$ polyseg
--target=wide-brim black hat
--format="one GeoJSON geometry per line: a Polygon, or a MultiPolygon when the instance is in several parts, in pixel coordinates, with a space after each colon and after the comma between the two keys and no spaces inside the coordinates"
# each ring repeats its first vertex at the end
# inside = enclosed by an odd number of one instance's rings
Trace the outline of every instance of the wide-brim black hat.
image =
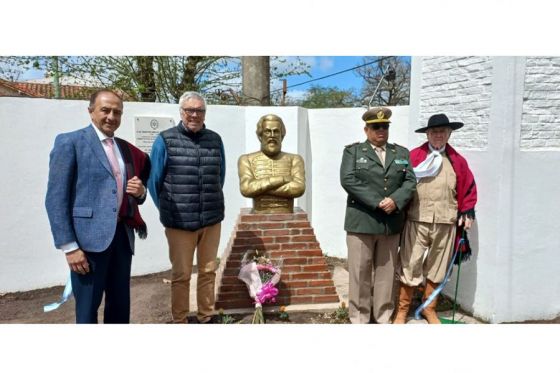
{"type": "Polygon", "coordinates": [[[428,126],[420,128],[415,131],[417,133],[425,133],[428,129],[432,128],[443,127],[449,127],[453,130],[459,129],[459,128],[463,127],[464,123],[458,122],[450,122],[448,118],[445,114],[435,114],[430,117],[428,121],[428,126]]]}

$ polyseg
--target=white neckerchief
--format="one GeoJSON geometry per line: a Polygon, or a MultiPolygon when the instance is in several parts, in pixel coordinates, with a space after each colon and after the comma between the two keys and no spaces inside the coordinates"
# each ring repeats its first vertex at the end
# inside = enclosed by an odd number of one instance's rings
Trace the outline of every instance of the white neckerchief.
{"type": "Polygon", "coordinates": [[[431,152],[426,158],[423,162],[421,162],[418,166],[414,167],[414,172],[416,176],[417,182],[421,179],[427,177],[431,177],[436,176],[438,172],[441,167],[443,159],[441,154],[445,151],[445,145],[440,149],[436,149],[431,146],[431,144],[428,144],[431,152]]]}

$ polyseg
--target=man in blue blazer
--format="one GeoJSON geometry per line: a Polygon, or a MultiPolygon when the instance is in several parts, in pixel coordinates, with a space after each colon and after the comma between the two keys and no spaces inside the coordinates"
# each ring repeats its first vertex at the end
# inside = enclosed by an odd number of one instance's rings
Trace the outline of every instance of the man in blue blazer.
{"type": "Polygon", "coordinates": [[[97,323],[97,311],[105,293],[104,323],[128,323],[130,319],[130,281],[131,261],[134,250],[134,229],[142,239],[146,237],[146,226],[139,213],[138,205],[144,202],[146,195],[145,185],[150,171],[150,163],[147,155],[129,143],[113,136],[120,125],[123,109],[123,100],[111,90],[101,90],[92,94],[88,110],[93,124],[76,131],[57,135],[50,155],[48,189],[45,202],[55,246],[64,252],[71,271],[71,281],[76,304],[76,323],[97,323]]]}

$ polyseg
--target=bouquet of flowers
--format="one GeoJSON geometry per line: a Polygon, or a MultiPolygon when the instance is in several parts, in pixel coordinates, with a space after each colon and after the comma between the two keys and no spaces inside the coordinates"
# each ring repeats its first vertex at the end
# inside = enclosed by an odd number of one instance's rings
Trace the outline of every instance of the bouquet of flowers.
{"type": "Polygon", "coordinates": [[[252,323],[257,324],[265,323],[262,309],[262,305],[266,303],[274,303],[279,292],[276,286],[280,279],[281,272],[280,267],[280,263],[275,263],[265,254],[260,254],[256,249],[254,252],[250,250],[245,253],[241,262],[241,268],[238,277],[241,280],[247,285],[250,297],[254,299],[255,307],[255,312],[252,323]]]}

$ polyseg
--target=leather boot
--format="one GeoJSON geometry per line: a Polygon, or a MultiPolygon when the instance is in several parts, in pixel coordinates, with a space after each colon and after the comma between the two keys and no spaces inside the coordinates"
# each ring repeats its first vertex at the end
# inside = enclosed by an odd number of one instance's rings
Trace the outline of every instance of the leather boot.
{"type": "Polygon", "coordinates": [[[406,322],[411,302],[412,298],[413,291],[413,287],[411,287],[401,283],[400,286],[398,307],[398,311],[396,316],[392,324],[406,324],[406,322]]]}
{"type": "MultiPolygon", "coordinates": [[[[427,320],[429,324],[441,324],[441,323],[437,316],[436,310],[437,300],[437,296],[422,312],[422,316],[427,320]]],[[[438,285],[428,280],[427,279],[423,300],[424,301],[431,295],[438,285]]]]}

